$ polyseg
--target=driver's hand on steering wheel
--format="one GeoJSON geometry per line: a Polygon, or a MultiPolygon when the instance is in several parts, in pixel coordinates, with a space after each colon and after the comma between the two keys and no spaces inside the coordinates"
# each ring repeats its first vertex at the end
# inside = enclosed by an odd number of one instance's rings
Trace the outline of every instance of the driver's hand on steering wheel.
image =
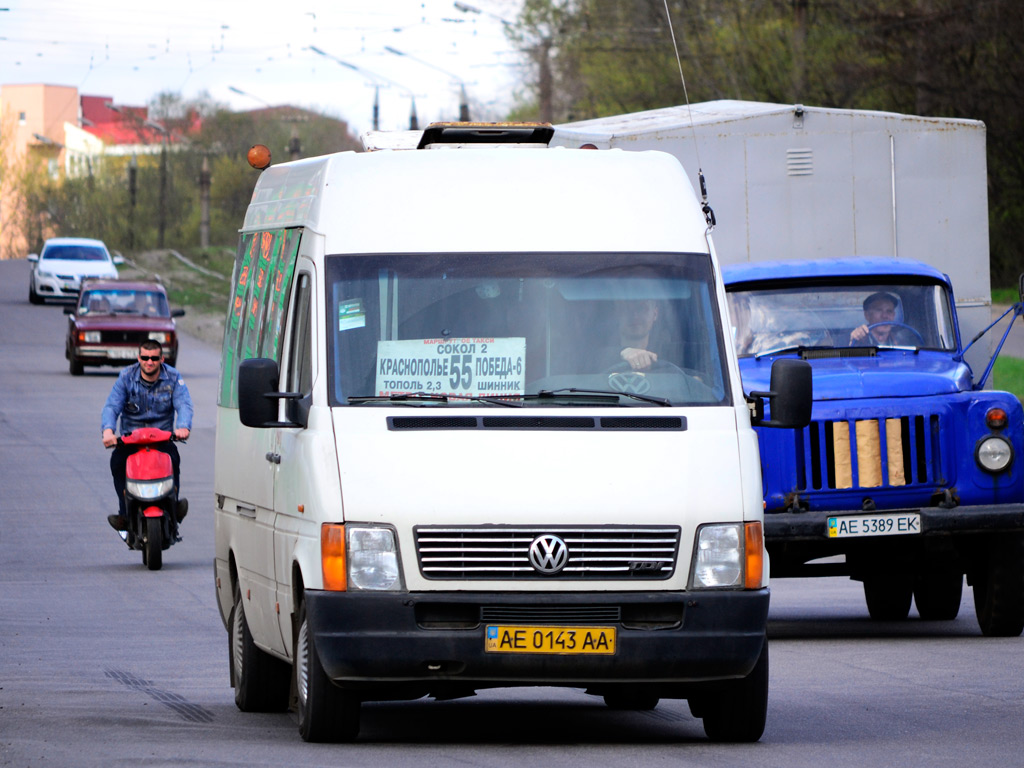
{"type": "Polygon", "coordinates": [[[866,324],[863,324],[853,330],[850,335],[850,345],[852,345],[863,340],[868,336],[870,332],[866,324]]]}
{"type": "Polygon", "coordinates": [[[658,359],[657,354],[648,350],[628,347],[619,352],[621,357],[630,367],[634,371],[644,370],[651,367],[658,359]]]}

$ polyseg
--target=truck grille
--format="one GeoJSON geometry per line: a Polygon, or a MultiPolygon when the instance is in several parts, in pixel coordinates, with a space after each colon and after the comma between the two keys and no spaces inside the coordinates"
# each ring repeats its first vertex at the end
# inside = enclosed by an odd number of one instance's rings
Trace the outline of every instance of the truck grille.
{"type": "Polygon", "coordinates": [[[942,478],[939,434],[940,418],[935,413],[891,418],[814,421],[797,436],[797,476],[798,490],[809,490],[892,487],[941,484],[942,478]]]}
{"type": "Polygon", "coordinates": [[[421,526],[414,529],[418,561],[422,575],[429,579],[482,580],[487,579],[547,579],[610,580],[667,579],[674,573],[681,532],[679,526],[593,526],[487,526],[460,527],[421,526]],[[530,545],[541,536],[556,536],[564,542],[568,555],[565,565],[556,575],[543,574],[531,564],[530,545]]]}

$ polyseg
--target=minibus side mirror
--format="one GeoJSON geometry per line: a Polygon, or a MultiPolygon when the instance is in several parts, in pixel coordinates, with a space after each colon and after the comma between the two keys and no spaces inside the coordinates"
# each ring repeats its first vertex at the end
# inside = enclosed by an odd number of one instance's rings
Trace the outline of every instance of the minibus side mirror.
{"type": "Polygon", "coordinates": [[[302,393],[278,392],[279,370],[276,360],[262,358],[244,359],[240,364],[238,374],[238,399],[240,420],[243,425],[256,428],[289,427],[305,427],[305,424],[289,421],[278,421],[278,399],[302,399],[302,393]]]}
{"type": "Polygon", "coordinates": [[[811,365],[805,361],[790,359],[779,359],[772,364],[769,391],[753,391],[746,397],[751,409],[751,422],[753,426],[786,428],[804,428],[810,423],[813,395],[811,365]],[[771,418],[766,420],[764,416],[764,399],[770,400],[771,418]]]}

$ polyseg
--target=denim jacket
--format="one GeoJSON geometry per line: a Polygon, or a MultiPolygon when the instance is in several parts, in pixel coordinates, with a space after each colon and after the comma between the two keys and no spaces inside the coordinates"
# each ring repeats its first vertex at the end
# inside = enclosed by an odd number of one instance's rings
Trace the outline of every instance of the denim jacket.
{"type": "Polygon", "coordinates": [[[193,407],[188,389],[179,373],[175,368],[162,363],[158,380],[149,388],[141,382],[141,365],[137,362],[121,371],[102,410],[102,430],[109,429],[116,431],[119,416],[121,423],[121,433],[126,434],[140,427],[153,427],[170,431],[175,428],[175,412],[177,415],[177,428],[191,429],[193,407]]]}

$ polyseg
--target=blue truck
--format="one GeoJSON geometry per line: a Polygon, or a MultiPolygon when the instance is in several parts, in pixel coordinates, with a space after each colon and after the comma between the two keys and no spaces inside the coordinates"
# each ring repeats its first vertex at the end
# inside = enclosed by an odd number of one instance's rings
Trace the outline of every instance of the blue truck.
{"type": "Polygon", "coordinates": [[[1024,311],[1024,277],[1019,304],[965,345],[961,339],[952,284],[946,273],[918,261],[883,257],[739,263],[723,267],[732,328],[744,390],[748,396],[769,391],[771,364],[782,358],[804,359],[812,365],[814,400],[810,425],[802,430],[757,430],[762,463],[766,541],[773,577],[847,576],[862,583],[870,617],[890,621],[907,619],[913,601],[923,620],[952,620],[959,614],[964,580],[972,587],[979,626],[985,636],[1018,636],[1024,628],[1024,411],[1016,395],[983,388],[1014,322],[1024,311]],[[984,371],[977,375],[963,357],[967,347],[996,325],[1002,337],[984,371]]]}

